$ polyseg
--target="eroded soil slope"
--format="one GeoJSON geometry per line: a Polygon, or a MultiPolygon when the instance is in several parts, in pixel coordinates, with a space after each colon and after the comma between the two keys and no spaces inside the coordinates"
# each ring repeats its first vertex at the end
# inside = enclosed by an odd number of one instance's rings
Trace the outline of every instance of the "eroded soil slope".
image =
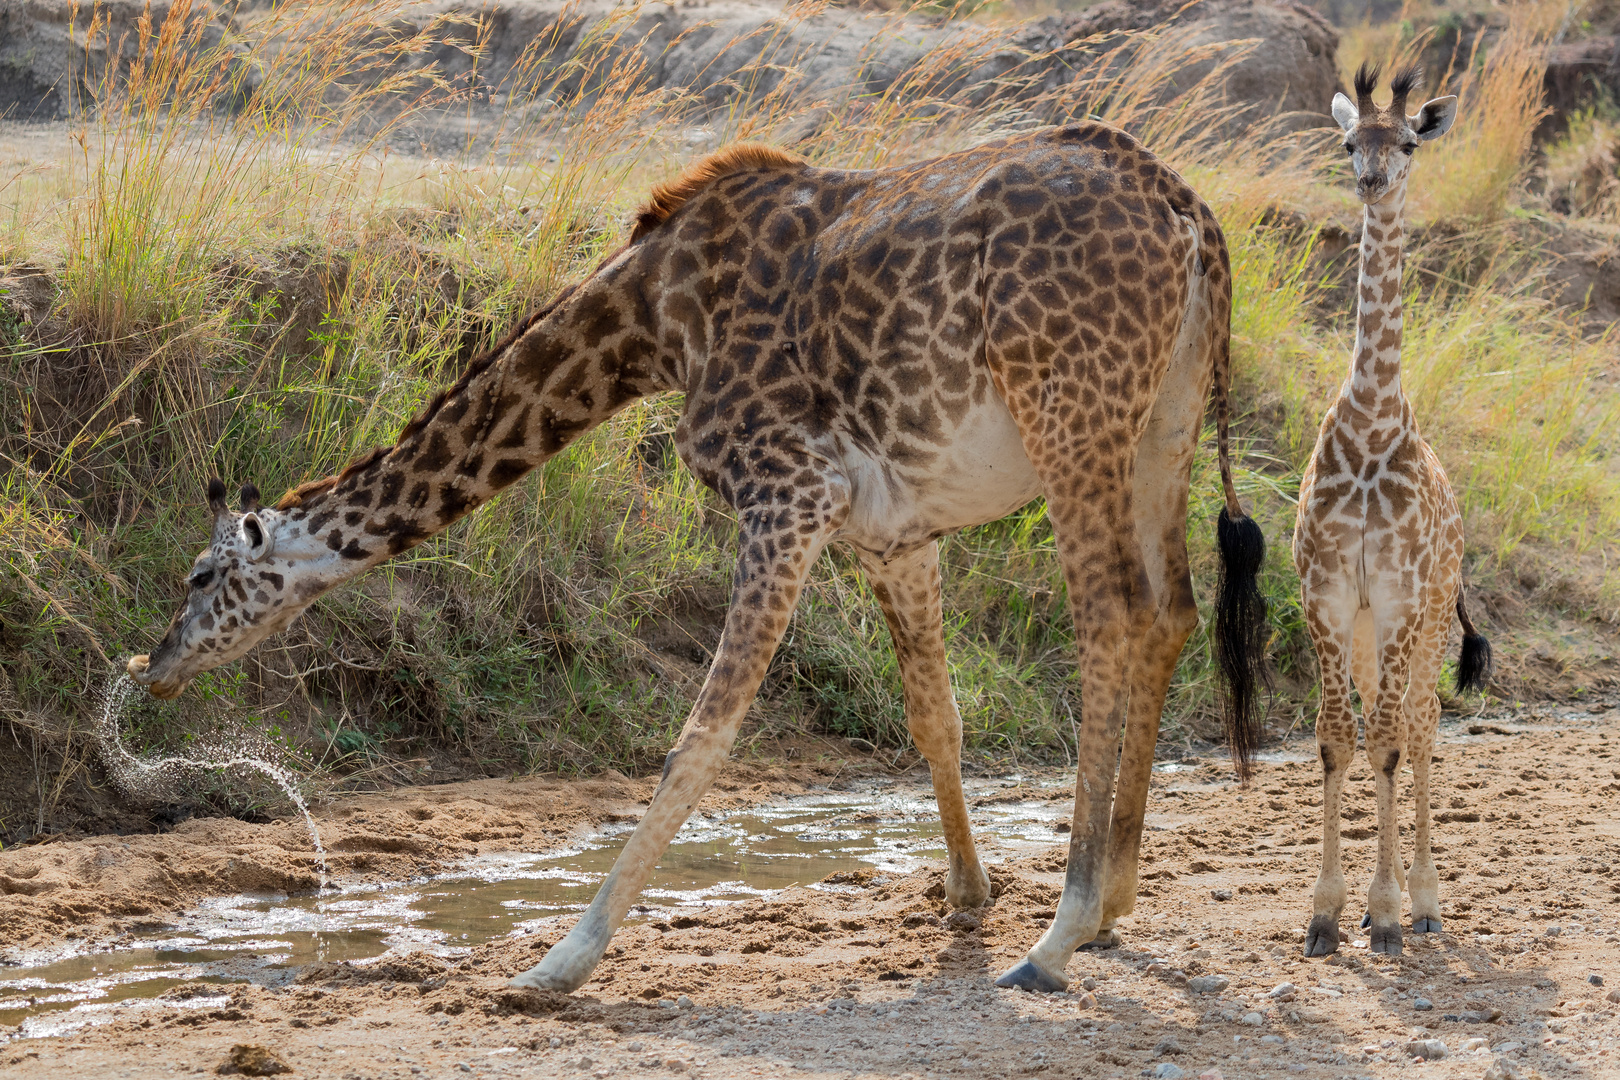
{"type": "MultiPolygon", "coordinates": [[[[1240,791],[1222,761],[1207,758],[1155,777],[1138,910],[1123,923],[1123,947],[1075,957],[1070,994],[1047,997],[993,989],[993,978],[1026,950],[1051,919],[1062,880],[1063,851],[997,862],[995,903],[977,912],[950,912],[940,897],[941,866],[895,876],[856,872],[756,901],[627,926],[590,983],[574,996],[508,991],[505,980],[534,963],[563,928],[503,940],[454,962],[419,953],[364,965],[312,965],[282,988],[243,987],[220,1007],[135,1010],[69,1037],[18,1041],[0,1049],[0,1066],[13,1076],[120,1075],[138,1077],[215,1071],[237,1044],[262,1044],[281,1055],[297,1076],[753,1077],[1096,1076],[1351,1077],[1524,1075],[1606,1077],[1620,1072],[1620,911],[1620,827],[1612,811],[1620,788],[1620,714],[1564,710],[1500,721],[1448,721],[1435,801],[1446,932],[1409,941],[1402,958],[1370,956],[1358,930],[1359,900],[1345,913],[1342,955],[1311,961],[1298,955],[1320,851],[1319,777],[1307,743],[1295,743],[1240,791]]],[[[618,800],[633,808],[639,785],[476,785],[376,799],[332,826],[335,843],[367,836],[362,873],[426,855],[383,848],[423,833],[417,809],[512,834],[478,841],[445,829],[446,843],[540,845],[618,800]],[[488,822],[466,808],[487,805],[488,822]]],[[[1347,867],[1354,891],[1365,890],[1372,852],[1371,780],[1363,765],[1348,784],[1347,867]]],[[[109,853],[102,880],[145,858],[113,845],[79,842],[65,876],[109,853]]],[[[285,842],[263,839],[269,866],[297,846],[290,826],[285,842]]],[[[221,860],[248,843],[222,832],[221,860]]],[[[750,798],[757,789],[733,779],[727,798],[750,798]]],[[[1009,787],[993,798],[1030,798],[1031,788],[1009,787]]],[[[214,987],[175,989],[177,1000],[214,987]]],[[[219,887],[244,887],[218,870],[219,887]]]]}

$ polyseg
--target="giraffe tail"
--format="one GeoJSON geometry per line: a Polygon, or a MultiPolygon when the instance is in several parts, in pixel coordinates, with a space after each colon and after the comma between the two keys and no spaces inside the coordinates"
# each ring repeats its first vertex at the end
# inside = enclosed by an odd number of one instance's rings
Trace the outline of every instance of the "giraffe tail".
{"type": "Polygon", "coordinates": [[[1463,588],[1459,582],[1456,604],[1456,611],[1463,630],[1461,653],[1455,677],[1455,687],[1458,694],[1473,689],[1483,690],[1487,683],[1492,669],[1492,651],[1489,641],[1477,631],[1467,613],[1463,588]]]}
{"type": "Polygon", "coordinates": [[[1214,295],[1211,332],[1214,357],[1213,389],[1220,473],[1225,501],[1217,522],[1217,542],[1221,563],[1213,633],[1217,663],[1224,680],[1223,720],[1228,741],[1241,781],[1247,782],[1263,731],[1270,674],[1265,655],[1269,636],[1267,603],[1257,584],[1265,556],[1265,537],[1258,523],[1243,511],[1235,490],[1229,443],[1231,361],[1230,350],[1230,271],[1223,250],[1218,264],[1225,270],[1226,287],[1214,295]]]}

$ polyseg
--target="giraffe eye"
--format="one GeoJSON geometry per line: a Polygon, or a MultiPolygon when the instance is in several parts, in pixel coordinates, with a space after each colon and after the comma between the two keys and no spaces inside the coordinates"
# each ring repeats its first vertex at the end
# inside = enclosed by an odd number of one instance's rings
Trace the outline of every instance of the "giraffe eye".
{"type": "Polygon", "coordinates": [[[1419,145],[1415,143],[1411,143],[1401,146],[1402,151],[1408,155],[1414,154],[1419,145]]]}
{"type": "Polygon", "coordinates": [[[196,589],[204,589],[210,584],[214,576],[214,571],[211,569],[204,569],[196,572],[190,577],[190,585],[196,589]]]}
{"type": "Polygon", "coordinates": [[[1347,143],[1344,148],[1347,155],[1353,155],[1355,152],[1355,144],[1347,143]]]}

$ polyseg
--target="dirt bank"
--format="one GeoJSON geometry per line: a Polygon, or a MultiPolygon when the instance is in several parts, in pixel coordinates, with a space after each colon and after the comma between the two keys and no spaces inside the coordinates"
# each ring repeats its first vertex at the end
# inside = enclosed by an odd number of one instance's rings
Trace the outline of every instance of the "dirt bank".
{"type": "MultiPolygon", "coordinates": [[[[175,988],[171,1007],[114,1009],[112,1022],[65,1037],[18,1041],[0,1051],[9,1076],[158,1075],[215,1071],[238,1044],[264,1044],[305,1077],[530,1076],[1103,1076],[1343,1077],[1411,1075],[1480,1078],[1498,1058],[1522,1075],[1611,1077],[1620,1073],[1620,1007],[1609,995],[1620,983],[1620,828],[1611,809],[1620,786],[1620,714],[1563,709],[1499,720],[1448,721],[1435,799],[1446,933],[1413,940],[1399,960],[1369,955],[1355,926],[1360,904],[1345,911],[1346,948],[1335,958],[1307,961],[1298,954],[1319,854],[1319,779],[1306,742],[1260,767],[1255,785],[1240,791],[1219,759],[1195,760],[1155,777],[1138,911],[1123,923],[1124,947],[1074,959],[1071,993],[1047,998],[993,989],[993,978],[1027,949],[1050,919],[1061,882],[1062,850],[997,862],[995,904],[973,913],[951,913],[939,897],[940,867],[902,875],[850,874],[771,897],[625,928],[592,980],[573,997],[506,990],[505,980],[534,963],[563,927],[502,940],[453,963],[422,953],[356,965],[310,965],[285,987],[242,986],[209,1008],[182,1007],[216,985],[175,988]],[[1415,1065],[1409,1048],[1438,1053],[1446,1057],[1415,1065]]],[[[633,809],[646,784],[612,781],[467,784],[354,801],[326,818],[336,848],[370,859],[445,860],[402,843],[436,822],[444,845],[546,845],[577,824],[633,809]]],[[[203,823],[193,832],[139,840],[141,844],[191,844],[194,860],[294,859],[291,827],[263,827],[255,850],[233,824],[203,823]]],[[[66,887],[95,880],[155,881],[162,875],[140,866],[160,850],[85,840],[53,871],[66,887]],[[80,882],[96,852],[111,854],[99,877],[80,882]]],[[[1358,766],[1348,787],[1347,868],[1354,890],[1365,889],[1372,849],[1370,773],[1358,766]]],[[[815,779],[811,774],[737,771],[718,799],[746,799],[815,779]]],[[[8,881],[25,858],[53,861],[51,852],[7,854],[8,881]]]]}

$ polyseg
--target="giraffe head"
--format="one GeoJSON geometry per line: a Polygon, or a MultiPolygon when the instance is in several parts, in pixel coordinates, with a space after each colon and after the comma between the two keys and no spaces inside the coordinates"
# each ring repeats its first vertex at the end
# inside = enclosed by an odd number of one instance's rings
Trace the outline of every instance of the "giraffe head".
{"type": "Polygon", "coordinates": [[[187,597],[152,654],[135,656],[126,664],[129,675],[158,698],[173,699],[196,675],[244,655],[262,639],[286,627],[323,588],[310,586],[309,562],[295,542],[277,542],[288,514],[281,510],[260,507],[258,491],[251,485],[242,487],[239,511],[227,506],[225,485],[216,477],[208,487],[208,502],[213,515],[212,543],[195,559],[188,576],[187,597]]]}
{"type": "Polygon", "coordinates": [[[1398,71],[1391,82],[1392,99],[1388,107],[1381,109],[1374,104],[1372,95],[1379,79],[1379,69],[1363,63],[1353,79],[1358,100],[1353,104],[1345,94],[1336,94],[1332,103],[1332,114],[1344,132],[1344,147],[1356,176],[1358,196],[1368,205],[1377,204],[1394,191],[1404,190],[1415,151],[1422,143],[1439,138],[1449,130],[1456,116],[1457,97],[1449,96],[1427,101],[1414,116],[1405,113],[1407,95],[1422,84],[1422,70],[1413,64],[1398,71]]]}

